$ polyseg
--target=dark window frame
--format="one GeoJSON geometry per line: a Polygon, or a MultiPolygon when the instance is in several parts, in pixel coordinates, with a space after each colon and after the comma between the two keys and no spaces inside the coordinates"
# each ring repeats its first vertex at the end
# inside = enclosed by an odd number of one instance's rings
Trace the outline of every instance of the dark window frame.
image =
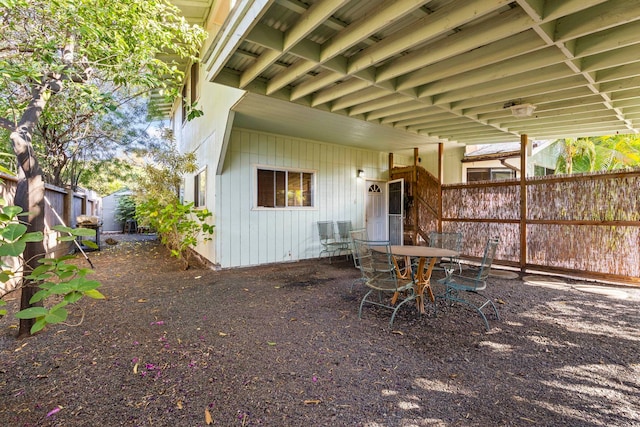
{"type": "Polygon", "coordinates": [[[314,171],[289,168],[277,168],[260,166],[256,166],[254,177],[255,186],[254,208],[259,209],[315,209],[316,172],[314,171]]]}

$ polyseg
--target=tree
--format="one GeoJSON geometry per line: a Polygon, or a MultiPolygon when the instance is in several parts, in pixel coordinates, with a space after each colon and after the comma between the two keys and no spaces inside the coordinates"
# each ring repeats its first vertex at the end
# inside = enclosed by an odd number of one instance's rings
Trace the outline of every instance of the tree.
{"type": "MultiPolygon", "coordinates": [[[[72,99],[84,108],[102,111],[110,106],[115,92],[122,91],[133,97],[142,95],[160,87],[168,97],[178,96],[183,75],[176,65],[158,59],[158,55],[167,52],[194,61],[204,36],[203,30],[188,25],[177,9],[165,0],[123,0],[116,2],[108,0],[1,0],[0,5],[0,71],[0,126],[8,131],[11,145],[17,159],[19,180],[14,203],[28,212],[28,232],[44,230],[44,188],[43,171],[33,145],[34,134],[49,103],[56,98],[72,99]],[[107,82],[113,89],[112,93],[104,93],[107,82]]],[[[45,252],[41,242],[28,242],[24,255],[30,268],[34,270],[45,252]]],[[[23,284],[21,308],[25,309],[36,290],[28,281],[23,284]]],[[[33,324],[33,319],[20,322],[19,335],[26,335],[33,324]]],[[[63,121],[65,114],[72,115],[73,111],[62,108],[56,111],[63,121]]]]}
{"type": "Polygon", "coordinates": [[[185,173],[194,173],[197,169],[194,153],[180,154],[173,145],[168,149],[155,152],[154,159],[145,166],[145,172],[137,188],[136,201],[136,214],[139,224],[147,225],[157,231],[163,244],[170,250],[171,254],[181,260],[185,269],[189,268],[191,253],[189,249],[197,245],[199,236],[203,234],[206,241],[214,230],[214,226],[206,222],[213,214],[206,209],[196,209],[193,203],[182,203],[179,194],[185,173]]]}
{"type": "Polygon", "coordinates": [[[564,152],[558,159],[556,167],[556,173],[587,173],[616,170],[640,166],[640,139],[634,135],[615,135],[592,138],[564,139],[564,152]]]}
{"type": "Polygon", "coordinates": [[[104,86],[100,89],[109,94],[109,100],[105,107],[101,109],[91,104],[83,104],[77,101],[78,97],[56,96],[48,104],[34,134],[34,143],[37,153],[44,154],[42,166],[46,182],[62,187],[69,185],[75,190],[93,163],[103,165],[119,155],[122,161],[122,153],[135,154],[145,153],[150,149],[158,146],[163,142],[150,131],[152,124],[149,120],[148,101],[140,97],[132,99],[128,96],[122,96],[122,89],[114,93],[111,85],[104,86]]]}

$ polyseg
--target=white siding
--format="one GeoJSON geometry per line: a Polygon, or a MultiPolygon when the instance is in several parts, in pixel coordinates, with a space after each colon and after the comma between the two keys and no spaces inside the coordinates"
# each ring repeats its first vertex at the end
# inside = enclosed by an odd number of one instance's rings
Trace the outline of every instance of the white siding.
{"type": "Polygon", "coordinates": [[[216,194],[216,252],[219,256],[215,261],[223,267],[245,266],[318,257],[320,250],[316,222],[320,220],[351,220],[354,228],[364,227],[364,180],[356,178],[356,169],[364,169],[368,178],[387,179],[387,153],[365,150],[242,129],[233,129],[222,173],[217,179],[216,194]],[[316,179],[315,203],[313,209],[254,209],[254,170],[257,165],[286,169],[295,168],[315,171],[316,179]]]}

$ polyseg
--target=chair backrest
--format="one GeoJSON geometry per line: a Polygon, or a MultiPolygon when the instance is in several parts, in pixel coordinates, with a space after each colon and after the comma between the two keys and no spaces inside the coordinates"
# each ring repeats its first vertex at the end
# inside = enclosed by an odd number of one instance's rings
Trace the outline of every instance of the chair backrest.
{"type": "Polygon", "coordinates": [[[337,221],[338,233],[340,241],[349,242],[351,238],[350,233],[352,229],[352,225],[350,220],[346,220],[348,221],[337,221]]]}
{"type": "Polygon", "coordinates": [[[335,237],[335,232],[334,225],[333,221],[318,221],[317,224],[319,235],[321,241],[325,242],[329,240],[333,240],[335,237]]]}
{"type": "Polygon", "coordinates": [[[435,232],[431,232],[429,235],[429,246],[434,247],[453,250],[460,253],[462,246],[462,233],[456,232],[445,232],[441,233],[435,232]]]}
{"type": "Polygon", "coordinates": [[[354,243],[359,259],[359,267],[365,280],[369,286],[377,286],[379,282],[394,283],[397,287],[397,282],[395,272],[395,268],[393,264],[389,241],[372,241],[355,239],[354,243]],[[373,247],[377,248],[374,251],[373,247]]]}
{"type": "Polygon", "coordinates": [[[486,281],[490,273],[491,268],[496,251],[497,246],[499,242],[499,238],[495,237],[489,239],[486,244],[484,254],[476,280],[481,281],[486,281]]]}
{"type": "Polygon", "coordinates": [[[360,268],[359,255],[357,248],[355,244],[355,240],[368,240],[368,234],[366,228],[352,230],[349,232],[351,243],[351,250],[355,268],[360,268]]]}

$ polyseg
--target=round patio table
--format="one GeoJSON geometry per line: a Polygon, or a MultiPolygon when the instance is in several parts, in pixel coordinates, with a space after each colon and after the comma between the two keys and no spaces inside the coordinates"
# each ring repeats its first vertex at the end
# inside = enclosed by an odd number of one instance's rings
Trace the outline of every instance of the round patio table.
{"type": "Polygon", "coordinates": [[[394,255],[394,262],[396,269],[398,275],[402,278],[408,279],[407,275],[411,274],[410,268],[406,268],[403,272],[398,265],[395,256],[405,257],[405,265],[410,267],[411,263],[410,258],[419,258],[414,280],[418,309],[421,314],[425,314],[424,303],[424,292],[427,291],[432,302],[436,301],[430,283],[431,276],[437,259],[444,257],[455,257],[459,256],[459,252],[452,250],[434,247],[407,245],[392,245],[390,248],[392,255],[394,255]]]}

